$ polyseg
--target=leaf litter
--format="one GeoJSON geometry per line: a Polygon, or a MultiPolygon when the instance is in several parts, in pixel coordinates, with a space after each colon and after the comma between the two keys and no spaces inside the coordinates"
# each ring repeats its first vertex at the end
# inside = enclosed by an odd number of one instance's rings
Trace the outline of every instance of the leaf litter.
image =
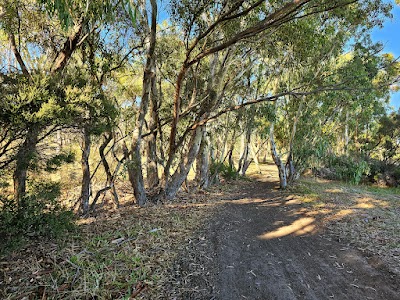
{"type": "MultiPolygon", "coordinates": [[[[57,240],[49,240],[41,239],[31,242],[21,249],[0,257],[0,299],[163,299],[167,289],[173,286],[182,286],[179,291],[189,295],[201,295],[203,290],[190,285],[194,278],[207,280],[207,271],[203,265],[190,266],[191,257],[182,257],[182,252],[189,256],[200,255],[206,260],[214,260],[206,246],[203,253],[192,253],[188,251],[195,245],[207,245],[207,241],[200,229],[224,202],[220,199],[228,199],[241,188],[241,184],[233,185],[227,182],[205,193],[182,194],[176,201],[147,207],[143,209],[124,204],[121,209],[109,211],[105,210],[90,218],[78,221],[79,230],[57,240]],[[172,272],[179,272],[179,276],[175,276],[172,272]]],[[[370,263],[376,266],[383,264],[390,267],[393,272],[399,273],[399,262],[400,244],[399,197],[388,192],[382,193],[372,192],[361,187],[349,187],[344,184],[335,182],[319,182],[315,180],[307,179],[287,192],[291,197],[289,201],[302,200],[303,213],[319,217],[319,222],[339,239],[345,239],[352,245],[371,255],[370,263]]],[[[212,285],[208,282],[200,286],[212,285]]],[[[257,273],[249,271],[252,276],[257,273]]]]}
{"type": "Polygon", "coordinates": [[[193,235],[215,210],[217,196],[221,192],[217,186],[213,194],[205,193],[186,194],[173,202],[141,208],[126,204],[122,208],[112,211],[104,211],[90,218],[78,220],[78,229],[57,240],[42,239],[31,241],[23,248],[0,257],[0,299],[156,299],[171,278],[168,273],[182,246],[189,243],[193,239],[193,235]]]}

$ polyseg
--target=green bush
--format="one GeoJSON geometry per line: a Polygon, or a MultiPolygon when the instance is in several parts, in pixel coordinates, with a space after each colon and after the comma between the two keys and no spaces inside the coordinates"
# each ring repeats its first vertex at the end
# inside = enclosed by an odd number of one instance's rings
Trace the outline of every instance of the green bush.
{"type": "Polygon", "coordinates": [[[369,158],[368,163],[370,167],[369,181],[373,183],[379,182],[378,181],[388,177],[397,182],[396,185],[400,185],[400,167],[394,164],[391,164],[385,161],[381,161],[376,159],[370,159],[369,158]]]}
{"type": "Polygon", "coordinates": [[[234,167],[224,163],[220,162],[212,162],[210,168],[211,177],[215,176],[215,174],[221,175],[225,180],[234,180],[238,178],[240,176],[234,167]]]}
{"type": "Polygon", "coordinates": [[[370,171],[370,167],[368,163],[364,160],[360,158],[356,158],[349,156],[339,156],[331,155],[326,158],[325,163],[326,167],[330,168],[333,172],[335,179],[346,181],[355,184],[359,184],[363,176],[369,175],[370,171]]]}
{"type": "Polygon", "coordinates": [[[394,178],[398,181],[400,182],[400,167],[395,167],[393,173],[394,178]]]}
{"type": "Polygon", "coordinates": [[[23,200],[24,206],[19,208],[16,201],[10,197],[0,197],[0,237],[4,239],[6,244],[12,244],[17,243],[22,239],[29,237],[35,237],[39,236],[48,237],[56,237],[68,230],[74,229],[74,216],[72,212],[65,209],[57,200],[60,194],[60,187],[59,183],[40,182],[33,182],[30,187],[27,194],[23,200]]]}

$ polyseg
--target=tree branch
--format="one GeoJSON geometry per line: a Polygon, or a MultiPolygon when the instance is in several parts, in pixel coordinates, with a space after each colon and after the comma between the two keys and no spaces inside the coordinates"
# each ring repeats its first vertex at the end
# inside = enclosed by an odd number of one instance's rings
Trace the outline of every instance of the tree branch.
{"type": "Polygon", "coordinates": [[[83,20],[76,25],[74,26],[74,30],[72,35],[68,37],[67,41],[64,44],[64,46],[62,50],[58,52],[53,62],[53,64],[51,68],[51,73],[54,74],[58,72],[63,70],[74,51],[82,44],[83,40],[87,38],[88,34],[82,39],[80,39],[82,33],[83,27],[83,20]]]}
{"type": "Polygon", "coordinates": [[[202,120],[191,125],[190,129],[193,130],[200,126],[201,126],[229,112],[239,110],[247,106],[256,104],[264,102],[272,102],[277,100],[281,97],[289,95],[296,97],[317,94],[322,92],[343,91],[364,91],[373,90],[377,88],[366,88],[360,89],[348,87],[344,86],[344,84],[338,84],[336,85],[332,85],[319,88],[311,91],[305,92],[296,92],[299,88],[294,89],[290,91],[277,94],[272,96],[264,97],[251,101],[245,102],[241,104],[228,107],[209,117],[202,120]]]}
{"type": "Polygon", "coordinates": [[[16,59],[22,71],[25,76],[30,77],[30,74],[25,63],[24,62],[16,45],[15,36],[13,33],[9,33],[9,39],[11,47],[12,52],[13,52],[16,59]]]}

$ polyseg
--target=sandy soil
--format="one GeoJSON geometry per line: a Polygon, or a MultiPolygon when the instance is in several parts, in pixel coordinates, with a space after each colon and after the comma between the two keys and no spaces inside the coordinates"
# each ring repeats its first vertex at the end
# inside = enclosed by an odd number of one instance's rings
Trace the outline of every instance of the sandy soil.
{"type": "Polygon", "coordinates": [[[220,200],[224,203],[205,228],[199,230],[199,235],[188,243],[182,252],[171,273],[172,279],[167,292],[159,299],[280,299],[284,300],[299,299],[370,299],[385,300],[400,299],[400,278],[389,271],[377,257],[369,257],[340,240],[327,233],[316,218],[304,215],[300,204],[292,200],[276,189],[276,179],[271,177],[262,181],[240,182],[229,197],[220,200]]]}

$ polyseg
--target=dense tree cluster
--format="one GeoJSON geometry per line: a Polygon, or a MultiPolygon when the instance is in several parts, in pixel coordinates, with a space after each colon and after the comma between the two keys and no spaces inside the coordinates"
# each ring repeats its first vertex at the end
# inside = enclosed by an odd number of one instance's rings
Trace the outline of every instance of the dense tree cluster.
{"type": "Polygon", "coordinates": [[[137,204],[143,206],[149,201],[173,199],[194,168],[195,188],[203,189],[218,181],[221,175],[244,174],[252,161],[258,163],[269,152],[278,168],[283,189],[294,180],[307,168],[332,167],[333,157],[345,156],[358,167],[371,160],[383,162],[398,170],[400,155],[399,113],[387,113],[391,89],[395,89],[400,75],[400,65],[391,54],[382,54],[382,45],[371,42],[370,30],[390,17],[391,5],[381,0],[293,0],[279,1],[243,0],[149,1],[0,0],[0,166],[4,187],[1,200],[11,191],[15,206],[22,210],[27,207],[29,184],[72,162],[74,156],[81,158],[80,192],[76,199],[82,213],[87,214],[101,196],[109,191],[118,206],[119,200],[115,183],[120,178],[129,178],[137,204]],[[104,172],[104,186],[95,185],[94,180],[99,172],[104,172]]]}

